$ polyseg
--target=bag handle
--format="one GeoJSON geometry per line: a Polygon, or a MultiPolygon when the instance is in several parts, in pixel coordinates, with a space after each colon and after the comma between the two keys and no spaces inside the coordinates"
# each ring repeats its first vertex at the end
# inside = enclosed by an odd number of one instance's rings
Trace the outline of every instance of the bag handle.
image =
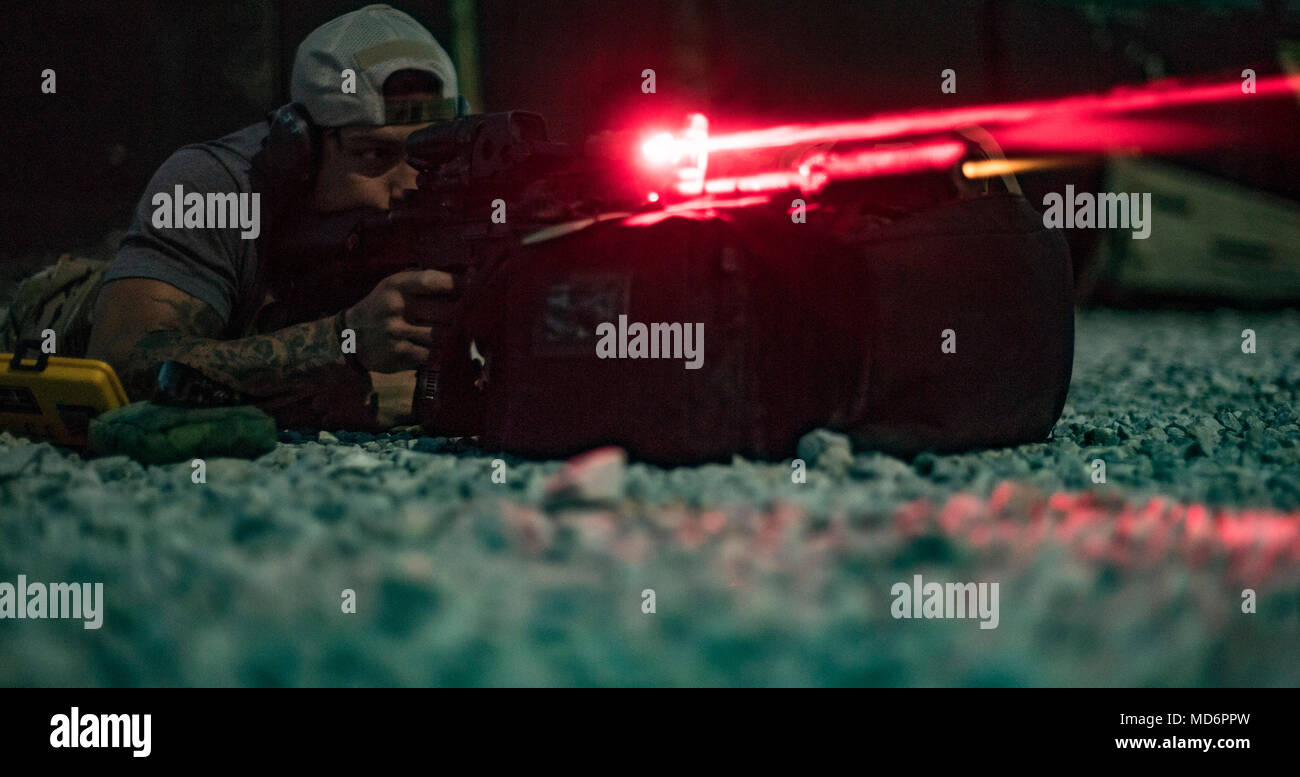
{"type": "Polygon", "coordinates": [[[48,364],[49,354],[41,350],[42,341],[38,339],[21,339],[15,347],[15,351],[9,363],[10,370],[19,371],[41,372],[45,370],[48,364]],[[29,348],[39,352],[35,364],[23,364],[22,360],[29,348]]]}

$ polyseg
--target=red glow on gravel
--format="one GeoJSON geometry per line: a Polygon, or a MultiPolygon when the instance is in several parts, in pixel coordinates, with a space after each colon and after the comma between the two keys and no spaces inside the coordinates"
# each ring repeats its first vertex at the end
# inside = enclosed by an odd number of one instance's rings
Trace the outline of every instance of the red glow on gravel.
{"type": "Polygon", "coordinates": [[[1031,551],[1046,540],[1068,546],[1087,561],[1111,563],[1130,568],[1154,564],[1173,553],[1196,567],[1217,559],[1225,563],[1228,577],[1246,584],[1263,583],[1277,570],[1300,563],[1300,514],[1253,508],[1213,508],[1197,503],[1184,504],[1156,496],[1143,503],[1126,501],[1114,494],[1091,492],[1042,494],[1033,488],[1008,482],[998,485],[987,501],[966,493],[955,494],[939,507],[920,499],[900,506],[894,513],[894,528],[907,537],[937,530],[981,549],[997,542],[1031,551]]]}

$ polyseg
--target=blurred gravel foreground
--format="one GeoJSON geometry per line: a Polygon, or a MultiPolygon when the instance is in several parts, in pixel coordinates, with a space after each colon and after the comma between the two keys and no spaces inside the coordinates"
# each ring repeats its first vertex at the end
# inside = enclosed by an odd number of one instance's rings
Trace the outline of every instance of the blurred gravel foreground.
{"type": "Polygon", "coordinates": [[[792,483],[791,465],[747,462],[669,470],[624,462],[614,451],[597,452],[581,463],[505,461],[505,483],[493,483],[494,457],[436,437],[282,432],[279,448],[255,461],[209,459],[206,484],[193,484],[189,464],[145,467],[121,457],[85,461],[65,451],[0,433],[0,581],[103,582],[103,628],[87,631],[79,620],[0,620],[0,685],[311,685],[1300,685],[1300,431],[1294,405],[1300,388],[1300,313],[1130,313],[1102,311],[1080,313],[1074,383],[1052,440],[1017,448],[903,461],[849,448],[843,437],[820,431],[804,437],[807,483],[792,483]],[[891,588],[920,574],[926,581],[999,583],[998,628],[982,630],[974,619],[895,619],[891,588]],[[1242,353],[1242,329],[1256,331],[1257,353],[1242,353]],[[1106,462],[1107,484],[1092,482],[1094,459],[1106,462]],[[1254,612],[1243,612],[1244,588],[1255,590],[1254,612]],[[355,613],[344,612],[345,588],[355,593],[355,613]]]}

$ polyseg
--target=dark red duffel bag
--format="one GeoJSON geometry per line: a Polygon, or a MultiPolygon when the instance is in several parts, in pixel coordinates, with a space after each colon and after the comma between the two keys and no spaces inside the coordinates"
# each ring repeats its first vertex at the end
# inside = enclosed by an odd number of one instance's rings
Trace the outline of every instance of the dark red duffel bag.
{"type": "Polygon", "coordinates": [[[466,294],[465,312],[438,371],[437,402],[422,408],[426,423],[447,434],[479,434],[485,447],[525,456],[560,457],[605,444],[621,445],[640,460],[677,464],[746,456],[773,460],[793,456],[800,435],[819,426],[844,431],[861,447],[904,455],[1016,444],[1045,439],[1061,411],[1070,379],[1073,350],[1072,276],[1067,244],[1020,195],[992,194],[941,205],[887,222],[868,220],[846,226],[810,211],[807,223],[796,223],[780,208],[752,207],[669,218],[644,226],[608,221],[565,236],[517,248],[466,294]],[[653,325],[658,358],[646,358],[635,344],[635,324],[653,325]],[[702,343],[677,342],[671,324],[702,335],[702,343]],[[697,345],[698,368],[690,369],[688,345],[697,345]]]}

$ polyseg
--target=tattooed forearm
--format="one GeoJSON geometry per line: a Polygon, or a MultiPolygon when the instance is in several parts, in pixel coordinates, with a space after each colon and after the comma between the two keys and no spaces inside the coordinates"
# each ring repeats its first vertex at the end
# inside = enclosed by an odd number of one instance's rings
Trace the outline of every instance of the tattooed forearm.
{"type": "Polygon", "coordinates": [[[112,364],[131,400],[151,399],[160,364],[173,359],[194,367],[212,379],[250,397],[284,399],[312,393],[357,377],[345,363],[332,320],[326,319],[294,325],[278,331],[235,340],[222,340],[224,322],[210,305],[163,282],[146,279],[120,279],[106,283],[96,303],[94,326],[86,355],[112,364]]]}
{"type": "Polygon", "coordinates": [[[292,326],[276,332],[237,340],[223,341],[177,331],[156,331],[147,333],[136,342],[126,377],[128,393],[134,396],[149,396],[159,365],[170,359],[181,361],[199,370],[212,379],[249,396],[264,397],[290,392],[315,385],[333,370],[346,369],[331,319],[325,319],[292,326]]]}

